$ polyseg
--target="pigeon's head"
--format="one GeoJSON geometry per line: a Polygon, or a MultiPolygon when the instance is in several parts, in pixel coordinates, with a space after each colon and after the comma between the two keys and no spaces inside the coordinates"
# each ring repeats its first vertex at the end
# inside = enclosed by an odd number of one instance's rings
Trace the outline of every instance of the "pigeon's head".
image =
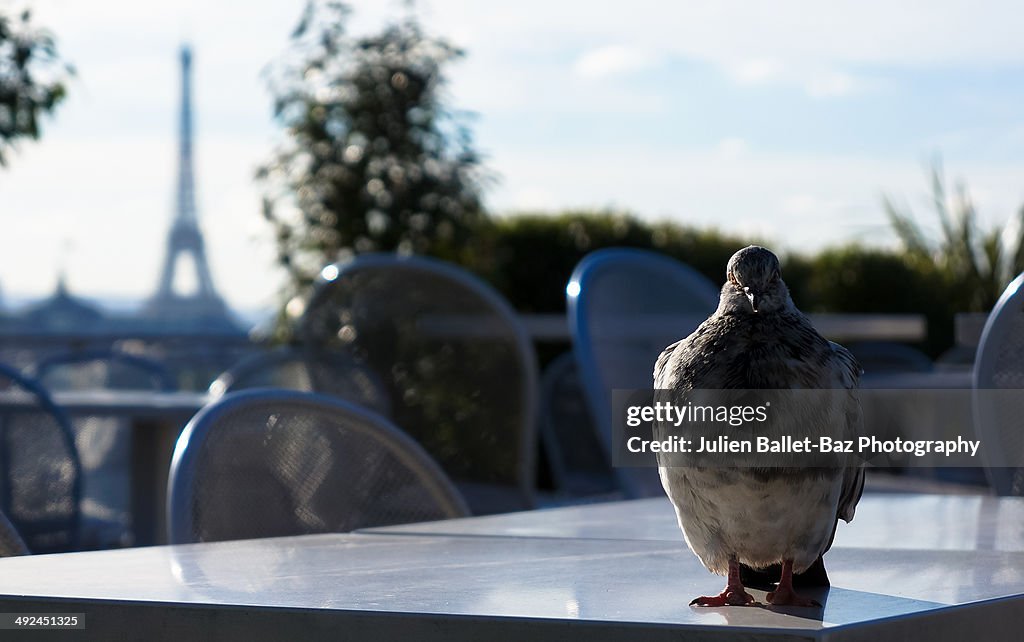
{"type": "Polygon", "coordinates": [[[776,255],[766,248],[752,245],[738,251],[731,258],[727,267],[727,282],[723,288],[723,302],[727,302],[730,308],[759,314],[768,313],[787,308],[792,305],[787,288],[781,277],[780,264],[776,255]]]}

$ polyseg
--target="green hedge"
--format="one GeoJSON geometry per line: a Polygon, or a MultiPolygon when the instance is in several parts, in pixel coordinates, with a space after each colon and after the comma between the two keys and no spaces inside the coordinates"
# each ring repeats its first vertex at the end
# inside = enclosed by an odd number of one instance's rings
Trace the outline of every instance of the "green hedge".
{"type": "Polygon", "coordinates": [[[837,248],[828,248],[815,255],[788,255],[784,263],[783,273],[795,302],[805,312],[923,314],[927,318],[928,336],[921,346],[935,357],[953,345],[953,317],[959,311],[956,301],[963,299],[954,295],[933,265],[923,265],[895,251],[851,245],[837,248]]]}
{"type": "Polygon", "coordinates": [[[654,250],[683,261],[709,277],[716,284],[723,281],[726,263],[733,252],[751,242],[711,230],[699,230],[668,223],[648,223],[628,214],[574,211],[555,215],[528,213],[492,219],[481,232],[474,248],[458,260],[494,285],[522,313],[559,313],[565,310],[565,286],[576,264],[591,251],[608,247],[630,247],[654,250]]]}
{"type": "MultiPolygon", "coordinates": [[[[572,211],[558,214],[524,213],[493,218],[484,223],[473,243],[444,258],[460,263],[494,285],[518,311],[526,313],[562,313],[565,309],[564,288],[577,262],[588,253],[605,247],[633,247],[653,250],[680,260],[704,274],[717,285],[723,281],[727,260],[736,250],[759,240],[667,222],[649,223],[627,213],[572,211]]],[[[904,313],[925,314],[930,334],[922,347],[935,357],[953,344],[953,315],[958,311],[956,302],[962,300],[932,265],[923,265],[891,250],[852,245],[827,249],[817,254],[783,254],[783,274],[799,308],[808,312],[865,313],[904,313]]]]}

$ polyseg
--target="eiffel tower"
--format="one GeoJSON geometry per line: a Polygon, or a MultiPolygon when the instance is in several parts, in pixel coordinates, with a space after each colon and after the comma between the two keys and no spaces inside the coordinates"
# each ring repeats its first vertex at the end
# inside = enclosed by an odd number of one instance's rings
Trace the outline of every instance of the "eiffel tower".
{"type": "Polygon", "coordinates": [[[166,255],[158,290],[143,307],[142,316],[155,320],[174,324],[179,328],[184,325],[196,329],[237,328],[227,307],[215,290],[206,258],[203,239],[198,223],[195,199],[192,154],[191,49],[184,45],[181,50],[182,85],[179,139],[180,150],[176,196],[176,214],[168,236],[166,255]],[[181,268],[179,258],[186,255],[190,257],[195,271],[196,290],[185,294],[175,291],[176,272],[181,268]]]}

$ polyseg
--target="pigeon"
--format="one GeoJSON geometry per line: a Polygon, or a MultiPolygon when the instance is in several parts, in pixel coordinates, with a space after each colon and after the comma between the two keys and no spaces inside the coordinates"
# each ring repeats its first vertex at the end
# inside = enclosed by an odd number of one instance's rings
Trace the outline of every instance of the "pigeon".
{"type": "MultiPolygon", "coordinates": [[[[827,467],[746,467],[674,466],[667,455],[658,454],[659,472],[664,490],[672,502],[686,543],[709,571],[729,578],[721,595],[697,597],[691,606],[761,606],[745,589],[741,577],[741,565],[755,569],[780,568],[778,586],[765,597],[771,605],[812,607],[820,604],[795,592],[792,577],[821,563],[821,556],[830,548],[839,520],[851,521],[863,490],[864,470],[860,462],[843,457],[827,467]]],[[[781,276],[779,259],[764,247],[750,246],[737,251],[729,260],[717,310],[689,336],[667,347],[655,362],[654,388],[677,402],[702,390],[757,390],[832,389],[830,407],[816,410],[795,404],[789,409],[793,423],[810,431],[856,439],[863,431],[857,391],[861,369],[853,355],[842,346],[824,339],[794,304],[781,276]],[[825,416],[829,425],[820,425],[825,416]]]]}

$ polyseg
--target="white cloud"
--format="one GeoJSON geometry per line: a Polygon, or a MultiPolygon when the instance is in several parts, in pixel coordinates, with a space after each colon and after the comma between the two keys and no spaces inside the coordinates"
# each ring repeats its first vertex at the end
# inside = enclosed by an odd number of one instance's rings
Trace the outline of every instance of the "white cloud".
{"type": "Polygon", "coordinates": [[[741,84],[760,84],[776,80],[783,74],[783,66],[780,61],[768,58],[752,58],[743,60],[727,65],[727,71],[734,80],[741,84]]]}
{"type": "Polygon", "coordinates": [[[779,59],[762,57],[742,60],[725,65],[725,70],[733,81],[741,85],[784,84],[802,88],[805,93],[814,98],[830,98],[846,96],[871,87],[873,83],[863,78],[856,77],[850,73],[823,67],[819,64],[800,61],[790,61],[786,63],[779,59]]]}
{"type": "Polygon", "coordinates": [[[598,78],[631,73],[650,68],[657,64],[658,59],[653,53],[639,48],[620,45],[610,45],[588,51],[579,57],[573,67],[575,72],[579,75],[586,78],[598,78]]]}
{"type": "Polygon", "coordinates": [[[737,160],[749,152],[747,141],[742,138],[738,137],[729,137],[719,141],[715,148],[715,156],[721,160],[728,161],[737,160]]]}
{"type": "MultiPolygon", "coordinates": [[[[507,178],[492,195],[491,206],[506,211],[518,208],[516,196],[525,187],[552,195],[545,205],[552,210],[569,207],[600,207],[619,202],[641,215],[652,218],[665,217],[688,224],[710,226],[746,235],[758,235],[780,248],[804,250],[856,240],[882,244],[892,236],[880,201],[883,192],[904,198],[913,205],[924,223],[930,222],[933,213],[927,206],[927,180],[917,160],[900,160],[806,154],[766,154],[748,150],[722,163],[720,151],[735,144],[727,142],[702,150],[659,150],[636,148],[613,148],[585,151],[555,148],[497,155],[493,164],[507,178]],[[630,163],[608,162],[617,158],[632,158],[630,163]]],[[[1024,164],[1009,165],[965,164],[948,168],[948,176],[968,176],[975,201],[986,225],[1007,221],[1024,197],[1019,180],[1024,164]]]]}
{"type": "Polygon", "coordinates": [[[852,76],[842,72],[832,71],[824,73],[811,75],[806,84],[806,90],[809,95],[816,98],[841,97],[852,93],[864,85],[852,76]]]}
{"type": "MultiPolygon", "coordinates": [[[[889,2],[884,0],[817,2],[812,0],[689,2],[668,3],[661,0],[633,0],[626,16],[616,4],[575,1],[521,0],[515,9],[494,13],[492,4],[466,0],[433,0],[428,6],[431,25],[442,33],[460,33],[471,56],[485,50],[519,66],[529,52],[560,47],[562,51],[585,52],[586,68],[598,73],[630,59],[622,53],[594,51],[595,43],[642,43],[645,51],[716,65],[737,82],[756,83],[781,82],[799,87],[813,97],[834,97],[857,92],[874,85],[870,78],[860,77],[862,67],[917,68],[1017,65],[1024,59],[1024,44],[1015,21],[1007,18],[1019,14],[1019,7],[1010,0],[958,0],[889,2]]],[[[492,83],[506,71],[493,65],[491,79],[475,78],[473,82],[492,83]]],[[[356,3],[356,12],[376,3],[365,0],[356,3]]]]}
{"type": "MultiPolygon", "coordinates": [[[[954,64],[1014,64],[1024,58],[1024,45],[1014,19],[1019,7],[1011,0],[909,0],[897,3],[884,0],[837,0],[825,3],[808,0],[780,0],[776,1],[724,0],[712,3],[669,3],[662,0],[633,0],[626,15],[619,4],[575,1],[521,0],[515,10],[493,11],[493,5],[472,0],[433,0],[428,6],[429,22],[447,33],[464,33],[470,41],[462,43],[471,48],[521,42],[527,37],[536,42],[555,42],[584,49],[596,42],[643,42],[645,47],[727,65],[743,60],[768,57],[786,61],[813,60],[825,67],[855,63],[930,66],[954,64]]],[[[364,0],[355,3],[357,13],[379,2],[364,0]]]]}

